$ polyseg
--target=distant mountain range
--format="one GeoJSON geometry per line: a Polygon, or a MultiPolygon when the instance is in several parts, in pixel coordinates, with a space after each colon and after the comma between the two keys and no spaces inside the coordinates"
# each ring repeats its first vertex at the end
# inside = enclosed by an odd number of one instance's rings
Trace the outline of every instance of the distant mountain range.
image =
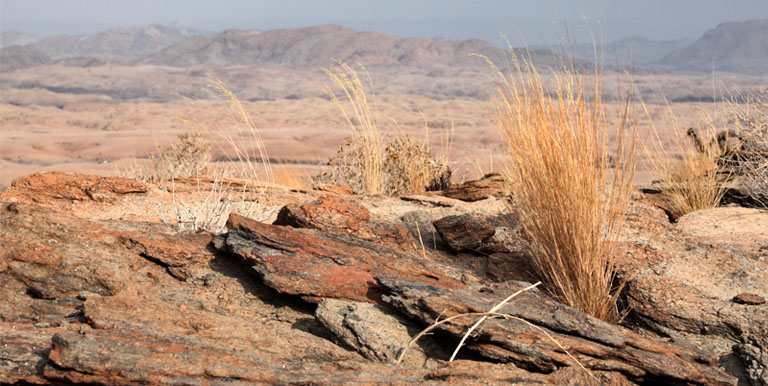
{"type": "Polygon", "coordinates": [[[25,46],[34,49],[54,59],[60,59],[72,57],[91,57],[101,59],[139,59],[163,49],[171,45],[185,40],[193,36],[199,35],[203,32],[179,25],[149,25],[143,27],[112,29],[89,35],[59,35],[34,40],[25,46]]]}
{"type": "Polygon", "coordinates": [[[17,45],[11,45],[0,49],[0,70],[5,71],[9,71],[17,69],[40,66],[50,64],[54,62],[49,56],[37,50],[25,46],[17,45]]]}
{"type": "Polygon", "coordinates": [[[38,37],[33,35],[29,34],[16,30],[3,30],[0,34],[0,48],[13,45],[26,45],[34,42],[39,39],[38,37]]]}
{"type": "MultiPolygon", "coordinates": [[[[39,38],[16,31],[1,31],[0,38],[4,47],[0,51],[0,68],[5,71],[26,67],[51,64],[96,66],[106,62],[116,62],[127,65],[154,65],[178,67],[201,66],[263,66],[309,68],[327,66],[335,59],[375,66],[399,65],[424,68],[484,66],[483,61],[468,55],[475,52],[500,62],[505,51],[483,40],[465,40],[404,38],[371,31],[358,31],[335,25],[324,25],[304,28],[263,31],[253,30],[230,30],[216,34],[208,34],[179,25],[150,25],[143,27],[107,30],[91,35],[67,35],[39,38]]],[[[754,20],[740,23],[724,23],[707,32],[698,40],[653,41],[640,37],[633,37],[606,44],[605,58],[610,62],[614,56],[625,58],[631,55],[636,65],[668,71],[711,71],[714,65],[715,71],[757,73],[768,73],[768,20],[754,20]]],[[[588,60],[594,58],[591,45],[579,45],[574,50],[577,56],[588,60]]],[[[552,55],[544,51],[534,51],[534,59],[552,55]]]]}
{"type": "Polygon", "coordinates": [[[603,44],[598,44],[598,52],[595,52],[595,47],[592,43],[584,44],[578,44],[574,51],[577,56],[584,60],[594,60],[596,54],[599,55],[601,50],[607,65],[610,64],[617,59],[623,64],[630,63],[643,66],[652,65],[669,54],[685,47],[694,42],[696,39],[684,39],[657,41],[658,40],[651,40],[641,36],[634,36],[603,44]]]}
{"type": "Polygon", "coordinates": [[[397,64],[420,67],[449,66],[485,65],[480,59],[469,57],[472,52],[499,59],[503,56],[504,51],[482,40],[433,40],[422,38],[402,38],[371,31],[357,31],[336,25],[322,25],[307,28],[270,30],[264,32],[253,30],[231,30],[212,36],[200,36],[174,44],[142,60],[143,64],[178,66],[213,65],[261,65],[299,67],[320,67],[329,65],[331,59],[338,59],[350,63],[360,62],[371,66],[378,65],[397,64]]]}
{"type": "Polygon", "coordinates": [[[750,20],[752,21],[724,23],[711,30],[706,31],[703,36],[691,44],[667,55],[658,62],[659,65],[682,71],[702,71],[758,73],[768,74],[768,20],[750,20]]]}

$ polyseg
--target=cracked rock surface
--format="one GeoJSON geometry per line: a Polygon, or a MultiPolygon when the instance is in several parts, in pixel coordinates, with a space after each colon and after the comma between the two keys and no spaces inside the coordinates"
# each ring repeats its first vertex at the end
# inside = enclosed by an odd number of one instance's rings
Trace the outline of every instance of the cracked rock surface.
{"type": "MultiPolygon", "coordinates": [[[[231,214],[226,234],[188,233],[162,221],[169,216],[157,202],[170,202],[168,189],[124,179],[61,173],[42,173],[20,179],[0,195],[0,384],[152,384],[496,384],[619,385],[642,384],[766,385],[766,303],[766,255],[768,232],[743,224],[764,224],[765,213],[724,207],[692,214],[675,225],[642,194],[635,194],[621,245],[620,273],[629,278],[624,302],[633,308],[624,326],[609,325],[558,303],[537,289],[523,294],[501,310],[513,319],[488,321],[469,337],[456,362],[445,361],[474,318],[445,324],[412,346],[401,365],[392,364],[411,338],[433,321],[464,312],[483,312],[531,280],[513,221],[492,222],[505,214],[506,204],[493,194],[476,194],[471,202],[431,195],[395,198],[340,195],[335,188],[300,193],[272,185],[266,210],[274,215],[257,219],[231,214]],[[465,237],[461,230],[482,230],[483,237],[465,237]],[[564,349],[589,370],[581,369],[564,349]]],[[[178,180],[176,194],[195,195],[204,182],[178,180]]]]}

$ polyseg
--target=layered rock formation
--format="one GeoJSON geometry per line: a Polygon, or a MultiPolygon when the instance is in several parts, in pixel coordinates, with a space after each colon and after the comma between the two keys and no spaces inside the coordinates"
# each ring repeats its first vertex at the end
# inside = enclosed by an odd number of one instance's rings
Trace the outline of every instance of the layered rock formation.
{"type": "MultiPolygon", "coordinates": [[[[624,303],[631,311],[622,327],[602,322],[554,301],[538,288],[521,294],[500,310],[507,318],[486,320],[468,339],[456,362],[446,360],[476,317],[457,318],[411,346],[400,365],[393,364],[413,336],[433,322],[466,312],[486,312],[502,299],[530,283],[520,235],[499,190],[471,202],[436,196],[393,198],[338,195],[331,189],[303,192],[270,186],[265,217],[256,220],[233,212],[223,234],[179,232],[165,206],[173,195],[166,189],[126,179],[51,173],[22,177],[0,195],[0,384],[372,384],[636,384],[768,385],[768,307],[758,301],[768,296],[768,230],[739,224],[768,224],[768,211],[722,208],[686,215],[675,225],[640,192],[633,197],[628,224],[621,241],[621,273],[628,281],[624,303]]],[[[198,194],[177,180],[175,195],[198,194]]]]}

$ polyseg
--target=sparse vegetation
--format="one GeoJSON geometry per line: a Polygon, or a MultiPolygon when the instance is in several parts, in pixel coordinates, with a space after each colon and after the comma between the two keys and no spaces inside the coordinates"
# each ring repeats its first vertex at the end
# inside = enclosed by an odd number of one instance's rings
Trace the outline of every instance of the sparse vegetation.
{"type": "MultiPolygon", "coordinates": [[[[177,178],[171,179],[171,186],[172,200],[170,209],[174,217],[172,221],[163,220],[167,223],[174,224],[180,232],[195,232],[202,229],[218,234],[226,230],[226,222],[230,213],[235,212],[244,216],[261,221],[271,216],[275,212],[261,203],[263,192],[257,191],[249,184],[235,183],[231,180],[219,177],[205,177],[198,176],[185,178],[185,182],[194,184],[194,190],[185,196],[176,192],[177,178]]],[[[158,203],[160,213],[167,212],[167,203],[158,203]]]]}
{"type": "Polygon", "coordinates": [[[721,161],[725,159],[729,150],[724,144],[727,140],[727,133],[723,132],[719,141],[716,126],[712,118],[702,131],[692,128],[683,135],[683,131],[676,127],[669,145],[665,145],[660,138],[653,120],[649,119],[653,135],[652,151],[645,150],[658,177],[657,186],[661,192],[662,200],[661,204],[673,220],[693,211],[716,207],[722,200],[731,180],[729,171],[721,167],[721,161]]]}
{"type": "Polygon", "coordinates": [[[533,269],[544,283],[547,290],[560,301],[604,320],[617,321],[620,317],[616,304],[618,294],[614,278],[615,241],[622,226],[635,168],[634,152],[635,144],[634,122],[630,118],[631,77],[626,86],[626,92],[619,95],[621,124],[617,127],[608,128],[602,99],[603,85],[603,71],[600,65],[584,72],[572,61],[558,64],[547,79],[528,59],[515,56],[511,61],[513,68],[506,75],[489,61],[498,74],[500,85],[493,93],[499,128],[508,151],[509,163],[505,173],[512,190],[513,208],[528,239],[528,249],[533,269]],[[609,171],[609,154],[604,144],[608,130],[614,131],[619,143],[613,156],[615,168],[609,171]]]}
{"type": "Polygon", "coordinates": [[[274,183],[280,185],[302,190],[310,190],[312,187],[312,179],[310,175],[303,171],[285,166],[274,166],[274,183]]]}
{"type": "Polygon", "coordinates": [[[745,188],[747,194],[760,206],[768,209],[768,89],[760,93],[754,93],[747,96],[740,104],[733,101],[727,104],[728,115],[732,122],[737,128],[739,142],[738,147],[724,163],[734,174],[741,176],[741,182],[745,188]]]}
{"type": "MultiPolygon", "coordinates": [[[[383,134],[380,130],[376,109],[375,95],[371,90],[370,97],[365,90],[365,84],[355,69],[340,61],[337,66],[325,71],[331,81],[342,93],[344,99],[349,102],[347,107],[336,95],[332,86],[326,84],[326,92],[342,113],[353,134],[328,163],[330,169],[319,177],[333,183],[347,186],[360,193],[394,195],[417,193],[427,190],[440,190],[449,184],[451,172],[445,161],[434,159],[426,144],[419,144],[412,137],[405,135],[392,138],[383,134]]],[[[371,78],[363,67],[369,89],[373,89],[371,78]]]]}
{"type": "Polygon", "coordinates": [[[150,162],[149,166],[143,167],[136,166],[128,174],[132,177],[146,182],[159,183],[169,181],[174,177],[206,175],[211,169],[211,143],[203,134],[203,129],[196,129],[177,135],[177,141],[163,149],[158,146],[158,152],[149,156],[150,162]]]}
{"type": "MultiPolygon", "coordinates": [[[[269,214],[263,204],[265,197],[265,182],[275,182],[275,175],[260,134],[241,102],[220,79],[212,79],[210,85],[212,91],[231,111],[232,126],[213,129],[205,126],[192,119],[183,119],[193,130],[178,135],[177,141],[164,148],[158,148],[158,153],[149,156],[149,166],[135,165],[131,170],[123,170],[120,174],[147,182],[169,185],[172,194],[171,211],[175,219],[166,222],[176,224],[180,231],[196,231],[203,229],[216,233],[223,231],[228,214],[234,210],[243,215],[258,219],[265,219],[269,214]],[[209,137],[212,133],[218,135],[230,148],[221,150],[225,154],[235,154],[228,161],[237,161],[238,168],[228,168],[220,166],[212,159],[213,140],[209,137]],[[186,199],[175,190],[176,182],[180,179],[193,180],[197,189],[186,199]],[[233,178],[244,179],[236,184],[231,183],[233,178]]],[[[167,210],[165,203],[157,203],[161,214],[167,210]]]]}

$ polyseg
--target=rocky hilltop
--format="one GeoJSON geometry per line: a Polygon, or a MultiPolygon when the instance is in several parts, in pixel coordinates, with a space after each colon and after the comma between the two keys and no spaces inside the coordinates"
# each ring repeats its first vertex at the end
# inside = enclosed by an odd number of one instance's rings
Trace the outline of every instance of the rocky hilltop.
{"type": "Polygon", "coordinates": [[[658,62],[662,66],[684,71],[707,71],[764,74],[768,73],[768,19],[734,22],[720,24],[716,28],[706,31],[703,36],[688,46],[669,54],[658,62]]]}
{"type": "Polygon", "coordinates": [[[6,47],[0,48],[0,57],[2,57],[2,61],[0,63],[0,71],[9,71],[22,68],[34,67],[51,64],[54,61],[49,56],[37,50],[25,46],[15,45],[11,45],[6,47]]]}
{"type": "Polygon", "coordinates": [[[547,384],[570,385],[613,384],[768,385],[768,260],[768,212],[731,206],[689,214],[673,225],[649,194],[634,193],[627,228],[621,240],[621,274],[629,280],[623,301],[630,313],[621,327],[602,322],[552,300],[538,288],[521,293],[500,310],[510,318],[486,320],[467,340],[456,362],[446,360],[476,317],[458,318],[442,325],[409,349],[401,364],[394,364],[412,337],[432,322],[468,312],[485,312],[507,296],[531,284],[515,219],[508,214],[498,175],[454,186],[440,193],[395,198],[354,196],[337,187],[319,186],[311,192],[267,185],[263,211],[256,217],[230,213],[224,234],[179,232],[179,227],[162,220],[173,218],[169,204],[211,188],[211,180],[176,180],[174,201],[168,186],[144,184],[130,179],[47,172],[18,179],[0,195],[0,384],[373,384],[547,384]]]}
{"type": "Polygon", "coordinates": [[[16,30],[11,29],[8,29],[0,31],[0,48],[13,45],[24,45],[32,43],[39,39],[39,38],[33,35],[29,34],[16,30]]]}
{"type": "Polygon", "coordinates": [[[139,59],[156,52],[172,44],[185,40],[203,32],[180,25],[159,25],[154,24],[141,27],[110,29],[93,34],[79,35],[59,35],[38,39],[26,46],[41,52],[55,59],[59,59],[75,57],[89,57],[101,59],[139,59]]]}
{"type": "Polygon", "coordinates": [[[418,67],[484,65],[481,61],[468,56],[473,53],[483,54],[497,60],[503,57],[503,50],[483,40],[455,40],[445,39],[433,40],[422,38],[403,38],[372,31],[357,31],[337,25],[322,25],[312,27],[264,31],[250,30],[231,30],[212,36],[203,36],[180,42],[146,58],[141,62],[148,64],[179,66],[212,65],[262,65],[317,68],[327,66],[330,59],[338,59],[350,63],[360,62],[369,65],[399,64],[418,67]]]}

